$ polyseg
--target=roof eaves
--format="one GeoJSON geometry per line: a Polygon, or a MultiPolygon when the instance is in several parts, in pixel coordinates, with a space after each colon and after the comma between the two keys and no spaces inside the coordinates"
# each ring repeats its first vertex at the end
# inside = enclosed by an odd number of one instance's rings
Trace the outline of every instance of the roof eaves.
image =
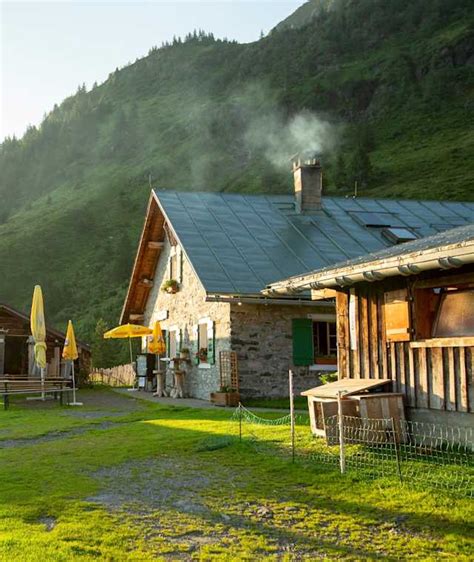
{"type": "Polygon", "coordinates": [[[369,259],[360,263],[339,264],[332,268],[317,271],[301,276],[297,276],[271,284],[265,289],[264,294],[297,293],[303,290],[328,288],[351,285],[358,282],[380,280],[386,277],[402,275],[404,276],[411,275],[434,269],[450,269],[460,267],[474,262],[474,239],[407,253],[386,258],[369,259]]]}

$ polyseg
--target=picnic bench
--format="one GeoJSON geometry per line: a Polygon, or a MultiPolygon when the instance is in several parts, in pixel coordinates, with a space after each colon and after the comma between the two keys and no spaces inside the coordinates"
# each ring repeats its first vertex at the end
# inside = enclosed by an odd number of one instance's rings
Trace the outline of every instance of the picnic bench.
{"type": "Polygon", "coordinates": [[[9,406],[10,396],[18,395],[45,394],[53,394],[54,398],[59,398],[61,404],[63,404],[63,396],[65,392],[71,391],[71,381],[61,378],[46,378],[43,383],[38,377],[33,379],[26,376],[16,375],[8,375],[0,380],[0,395],[3,397],[4,409],[7,410],[9,406]]]}

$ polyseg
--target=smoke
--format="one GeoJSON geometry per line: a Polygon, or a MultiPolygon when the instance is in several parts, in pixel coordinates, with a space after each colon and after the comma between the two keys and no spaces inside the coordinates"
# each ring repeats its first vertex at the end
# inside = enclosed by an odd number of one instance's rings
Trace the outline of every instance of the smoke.
{"type": "Polygon", "coordinates": [[[335,126],[312,112],[305,110],[285,119],[279,111],[275,110],[257,118],[249,125],[245,138],[250,148],[260,151],[269,162],[277,169],[288,169],[290,158],[297,153],[310,156],[319,155],[333,149],[337,141],[337,132],[335,126]]]}

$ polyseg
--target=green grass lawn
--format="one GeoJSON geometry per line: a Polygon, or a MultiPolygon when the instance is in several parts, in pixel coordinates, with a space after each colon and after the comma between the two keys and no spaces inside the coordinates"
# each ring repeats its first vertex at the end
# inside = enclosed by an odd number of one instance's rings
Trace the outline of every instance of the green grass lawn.
{"type": "MultiPolygon", "coordinates": [[[[247,430],[241,443],[238,439],[238,423],[230,421],[231,411],[163,407],[101,389],[80,392],[85,407],[73,409],[52,404],[14,401],[10,411],[0,411],[0,561],[138,560],[236,560],[369,559],[471,560],[473,553],[472,501],[438,492],[417,491],[383,479],[369,481],[353,476],[340,476],[335,469],[310,461],[292,463],[289,455],[280,454],[287,441],[287,427],[263,426],[255,435],[247,430]]],[[[302,420],[297,433],[304,440],[309,440],[309,429],[302,420]]]]}

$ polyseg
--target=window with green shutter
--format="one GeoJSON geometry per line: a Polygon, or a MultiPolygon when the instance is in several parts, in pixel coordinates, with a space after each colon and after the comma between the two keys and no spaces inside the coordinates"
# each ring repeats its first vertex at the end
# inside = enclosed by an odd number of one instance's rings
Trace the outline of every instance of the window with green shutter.
{"type": "Polygon", "coordinates": [[[292,320],[293,359],[293,364],[296,366],[306,366],[314,364],[313,338],[313,322],[311,318],[298,318],[292,320]]]}

